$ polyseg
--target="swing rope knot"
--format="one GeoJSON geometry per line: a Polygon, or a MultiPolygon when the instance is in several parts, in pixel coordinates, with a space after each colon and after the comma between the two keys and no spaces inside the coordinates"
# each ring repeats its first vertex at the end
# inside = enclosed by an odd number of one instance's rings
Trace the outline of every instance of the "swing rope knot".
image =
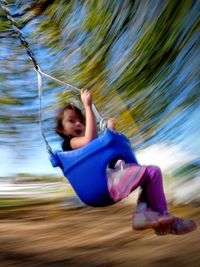
{"type": "Polygon", "coordinates": [[[103,118],[99,121],[99,127],[101,131],[104,131],[107,127],[107,120],[103,118]]]}

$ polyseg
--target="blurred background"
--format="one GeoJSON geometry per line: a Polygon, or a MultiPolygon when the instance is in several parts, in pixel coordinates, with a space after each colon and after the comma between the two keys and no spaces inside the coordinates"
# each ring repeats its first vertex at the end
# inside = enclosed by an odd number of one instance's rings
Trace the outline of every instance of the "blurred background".
{"type": "MultiPolygon", "coordinates": [[[[200,70],[199,58],[200,50],[200,36],[199,25],[200,1],[196,0],[79,0],[0,0],[0,19],[0,202],[0,248],[0,266],[89,266],[93,267],[114,266],[146,266],[162,267],[173,266],[199,266],[199,231],[185,237],[166,237],[164,242],[151,232],[129,234],[131,230],[132,196],[125,203],[106,209],[91,209],[83,207],[59,169],[54,169],[50,164],[44,141],[40,132],[37,74],[24,46],[20,42],[18,34],[6,16],[5,6],[9,9],[14,25],[21,31],[42,71],[78,88],[86,87],[92,92],[95,105],[103,118],[116,117],[119,130],[130,138],[140,164],[152,164],[160,166],[164,174],[165,189],[170,207],[180,216],[188,216],[199,221],[200,185],[200,92],[199,86],[200,70]],[[75,211],[65,211],[69,207],[74,207],[75,211]]],[[[69,100],[81,105],[79,95],[68,86],[63,86],[43,76],[42,113],[42,125],[46,138],[53,149],[60,149],[61,140],[54,134],[55,114],[58,108],[69,100]]]]}
{"type": "MultiPolygon", "coordinates": [[[[169,197],[178,202],[199,201],[200,177],[200,138],[199,117],[200,113],[199,64],[199,21],[200,1],[58,1],[49,0],[33,1],[15,0],[6,2],[17,27],[21,30],[31,49],[38,64],[43,71],[63,81],[80,88],[84,87],[92,90],[95,105],[104,118],[115,117],[118,122],[118,130],[127,135],[131,140],[141,164],[155,164],[160,166],[165,174],[166,190],[170,190],[169,197]]],[[[0,91],[0,150],[1,164],[0,171],[1,195],[7,195],[9,191],[14,193],[16,184],[23,183],[22,192],[26,182],[34,181],[35,186],[39,182],[45,182],[48,190],[50,183],[63,182],[67,186],[60,171],[51,167],[40,132],[38,112],[39,106],[37,83],[37,76],[32,63],[6,16],[5,10],[0,8],[0,58],[1,62],[0,77],[1,84],[0,91]]],[[[79,96],[70,89],[43,77],[43,127],[47,140],[54,149],[59,148],[60,141],[54,132],[54,119],[57,108],[70,99],[79,101],[79,96]]],[[[5,5],[4,1],[0,3],[5,5]]]]}

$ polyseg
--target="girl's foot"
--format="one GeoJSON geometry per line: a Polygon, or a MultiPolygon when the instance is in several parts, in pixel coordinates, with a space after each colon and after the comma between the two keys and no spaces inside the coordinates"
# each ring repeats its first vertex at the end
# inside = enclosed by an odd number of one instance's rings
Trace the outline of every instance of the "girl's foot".
{"type": "Polygon", "coordinates": [[[174,220],[171,224],[165,225],[161,225],[155,228],[155,231],[156,235],[163,235],[172,234],[179,235],[188,233],[194,231],[197,227],[197,226],[194,221],[190,220],[183,219],[175,217],[174,216],[174,220]]]}
{"type": "Polygon", "coordinates": [[[147,207],[146,203],[140,203],[137,208],[137,210],[132,219],[132,225],[133,229],[138,230],[144,230],[150,228],[157,228],[162,225],[168,225],[173,223],[174,217],[171,216],[167,214],[163,215],[162,215],[158,212],[155,211],[148,208],[147,207]]]}

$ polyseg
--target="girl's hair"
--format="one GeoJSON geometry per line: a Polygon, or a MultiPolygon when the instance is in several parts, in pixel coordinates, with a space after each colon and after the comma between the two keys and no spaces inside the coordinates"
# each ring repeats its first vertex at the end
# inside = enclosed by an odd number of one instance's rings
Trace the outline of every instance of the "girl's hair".
{"type": "Polygon", "coordinates": [[[62,137],[63,138],[67,137],[66,136],[63,132],[64,129],[63,128],[62,122],[65,110],[73,110],[79,118],[81,121],[85,122],[85,117],[80,109],[73,105],[74,104],[67,103],[66,105],[59,109],[58,113],[56,117],[56,125],[55,129],[56,133],[62,137]]]}

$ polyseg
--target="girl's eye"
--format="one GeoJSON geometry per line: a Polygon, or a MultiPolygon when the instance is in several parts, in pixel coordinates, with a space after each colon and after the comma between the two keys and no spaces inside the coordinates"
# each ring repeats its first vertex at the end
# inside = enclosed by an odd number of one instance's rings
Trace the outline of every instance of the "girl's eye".
{"type": "Polygon", "coordinates": [[[66,120],[66,122],[73,123],[73,120],[66,120]]]}

